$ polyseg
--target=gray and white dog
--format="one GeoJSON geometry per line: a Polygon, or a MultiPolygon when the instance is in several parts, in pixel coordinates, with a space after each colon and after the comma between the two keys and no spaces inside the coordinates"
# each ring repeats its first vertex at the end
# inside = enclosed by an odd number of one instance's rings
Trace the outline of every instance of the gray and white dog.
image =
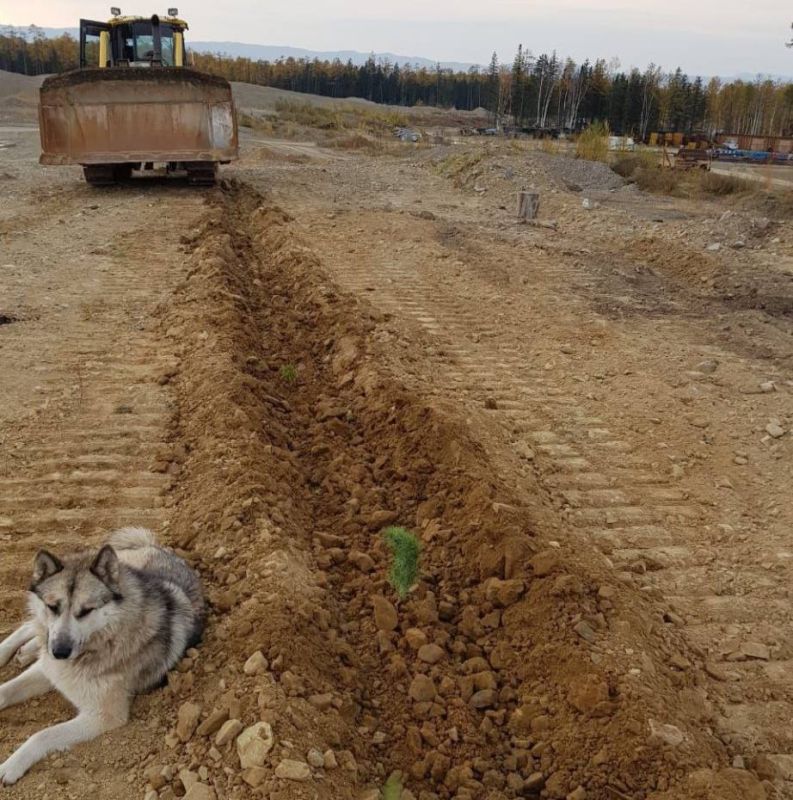
{"type": "Polygon", "coordinates": [[[30,619],[0,644],[0,667],[14,656],[24,665],[36,661],[17,677],[0,686],[0,710],[56,689],[79,710],[75,718],[35,733],[0,766],[0,783],[13,784],[49,752],[66,750],[127,722],[132,696],[161,685],[187,648],[199,643],[206,610],[199,576],[179,556],[158,545],[152,532],[139,528],[126,528],[114,533],[99,551],[77,553],[61,559],[44,550],[36,555],[29,597],[30,619]]]}

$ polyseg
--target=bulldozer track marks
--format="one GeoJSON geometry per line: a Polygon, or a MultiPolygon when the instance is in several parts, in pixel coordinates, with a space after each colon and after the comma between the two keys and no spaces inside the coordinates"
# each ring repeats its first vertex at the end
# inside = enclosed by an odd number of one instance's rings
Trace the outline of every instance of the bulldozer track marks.
{"type": "MultiPolygon", "coordinates": [[[[20,408],[16,427],[13,418],[0,432],[6,456],[0,460],[0,538],[17,567],[0,566],[0,601],[4,610],[0,624],[5,631],[16,623],[21,611],[19,587],[27,580],[27,567],[39,547],[72,550],[92,544],[120,525],[142,525],[161,531],[169,520],[164,498],[173,478],[159,464],[167,451],[172,410],[167,386],[159,379],[174,363],[156,330],[155,309],[164,292],[178,280],[178,266],[173,263],[177,234],[155,226],[147,232],[147,258],[140,261],[113,257],[113,246],[107,247],[113,269],[96,269],[107,262],[103,251],[96,255],[90,241],[55,245],[51,257],[64,259],[64,284],[68,283],[67,308],[41,314],[39,320],[26,326],[8,326],[2,342],[7,359],[17,352],[39,353],[32,396],[11,397],[13,409],[20,408]]],[[[139,199],[115,198],[107,212],[121,213],[139,227],[138,215],[156,220],[156,209],[139,199]]],[[[119,238],[136,238],[133,230],[119,238]]]]}

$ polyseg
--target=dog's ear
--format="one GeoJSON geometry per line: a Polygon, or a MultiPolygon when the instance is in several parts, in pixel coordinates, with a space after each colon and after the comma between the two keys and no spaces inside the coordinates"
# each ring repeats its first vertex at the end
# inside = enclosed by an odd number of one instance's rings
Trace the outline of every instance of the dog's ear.
{"type": "Polygon", "coordinates": [[[35,557],[32,584],[36,585],[46,579],[56,574],[62,570],[64,565],[56,556],[45,550],[40,550],[35,557]]]}
{"type": "Polygon", "coordinates": [[[119,561],[116,553],[111,545],[104,545],[97,554],[89,570],[112,591],[117,591],[120,568],[119,561]]]}

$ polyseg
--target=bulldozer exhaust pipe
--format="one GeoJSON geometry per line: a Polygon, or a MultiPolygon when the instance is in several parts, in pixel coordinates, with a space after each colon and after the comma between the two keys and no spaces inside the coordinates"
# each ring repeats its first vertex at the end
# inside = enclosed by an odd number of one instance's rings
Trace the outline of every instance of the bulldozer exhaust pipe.
{"type": "Polygon", "coordinates": [[[152,64],[162,65],[162,47],[160,23],[159,15],[154,14],[151,19],[153,42],[153,51],[152,64]]]}

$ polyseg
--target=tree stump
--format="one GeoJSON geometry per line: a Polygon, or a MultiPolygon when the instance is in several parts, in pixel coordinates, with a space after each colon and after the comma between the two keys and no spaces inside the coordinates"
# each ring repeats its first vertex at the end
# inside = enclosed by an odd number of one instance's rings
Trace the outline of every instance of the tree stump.
{"type": "Polygon", "coordinates": [[[519,223],[528,220],[532,220],[536,218],[538,213],[540,198],[539,193],[530,191],[518,191],[518,206],[517,215],[519,223]]]}

